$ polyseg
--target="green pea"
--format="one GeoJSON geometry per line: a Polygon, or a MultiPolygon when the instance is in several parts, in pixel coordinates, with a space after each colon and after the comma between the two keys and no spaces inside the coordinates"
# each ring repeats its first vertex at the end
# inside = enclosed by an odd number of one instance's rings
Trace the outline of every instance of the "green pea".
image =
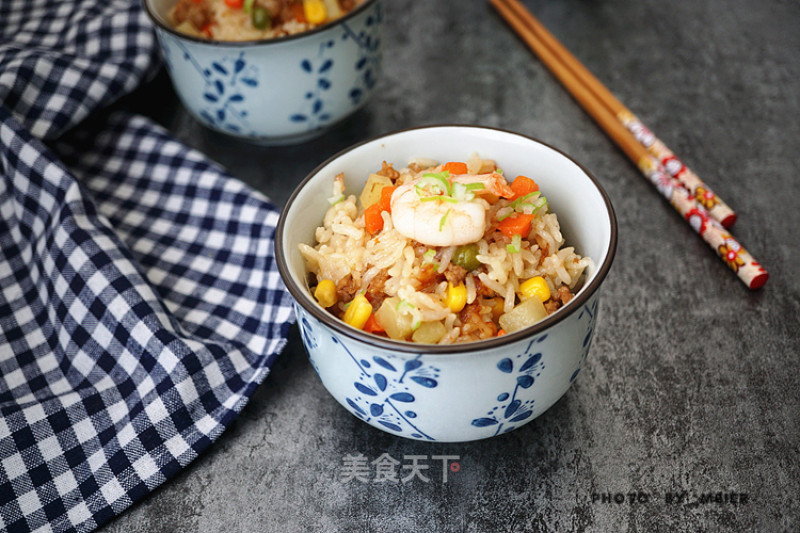
{"type": "Polygon", "coordinates": [[[269,11],[266,8],[259,6],[253,8],[251,17],[253,26],[258,29],[262,30],[270,28],[271,23],[269,11]]]}
{"type": "Polygon", "coordinates": [[[455,264],[464,268],[468,271],[476,270],[482,264],[477,260],[478,250],[478,245],[474,243],[469,244],[463,245],[457,248],[453,256],[451,261],[455,264]]]}

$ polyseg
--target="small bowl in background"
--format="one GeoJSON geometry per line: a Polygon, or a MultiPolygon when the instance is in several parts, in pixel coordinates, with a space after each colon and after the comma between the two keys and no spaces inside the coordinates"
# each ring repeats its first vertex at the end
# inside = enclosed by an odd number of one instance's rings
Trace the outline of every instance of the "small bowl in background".
{"type": "Polygon", "coordinates": [[[264,144],[275,145],[297,143],[313,138],[355,112],[365,104],[373,91],[380,73],[382,56],[381,36],[382,16],[381,0],[368,0],[348,14],[324,26],[299,34],[268,40],[233,42],[197,38],[177,32],[169,23],[168,13],[177,0],[143,0],[146,11],[153,22],[170,78],[181,101],[196,119],[211,129],[264,144]]]}
{"type": "Polygon", "coordinates": [[[431,126],[397,132],[351,147],[318,166],[295,190],[281,213],[276,235],[276,255],[281,276],[295,300],[294,305],[304,343],[312,365],[329,393],[351,413],[380,430],[411,439],[450,442],[477,440],[508,432],[530,422],[554,404],[571,386],[588,355],[598,313],[599,289],[611,266],[617,243],[616,219],[609,198],[598,183],[584,168],[556,149],[519,134],[496,129],[467,126],[431,126]],[[376,172],[384,160],[400,168],[417,157],[445,162],[465,160],[472,152],[496,161],[508,176],[528,175],[537,181],[553,212],[557,214],[567,244],[594,261],[583,284],[570,302],[534,326],[491,339],[464,344],[426,345],[384,339],[350,327],[327,312],[316,301],[308,288],[305,263],[297,243],[313,244],[315,231],[328,208],[334,176],[344,172],[346,194],[359,194],[370,172],[376,172]]]}

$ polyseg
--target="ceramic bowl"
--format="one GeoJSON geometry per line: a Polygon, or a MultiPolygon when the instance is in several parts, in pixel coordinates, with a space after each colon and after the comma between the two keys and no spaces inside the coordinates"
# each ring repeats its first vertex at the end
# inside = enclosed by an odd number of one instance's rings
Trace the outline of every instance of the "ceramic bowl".
{"type": "Polygon", "coordinates": [[[310,139],[352,114],[366,103],[374,89],[380,72],[382,11],[380,0],[368,0],[356,9],[334,22],[308,32],[276,39],[244,42],[225,42],[191,37],[175,31],[168,22],[168,13],[177,0],[143,0],[146,11],[153,22],[170,78],[181,101],[197,120],[212,129],[265,144],[291,144],[310,139]]]}
{"type": "Polygon", "coordinates": [[[393,133],[349,148],[320,165],[296,188],[281,213],[276,236],[276,255],[281,275],[293,298],[297,318],[308,355],[325,388],[345,409],[372,426],[395,435],[418,440],[453,442],[483,439],[516,429],[542,414],[564,394],[577,377],[587,357],[598,316],[599,290],[613,261],[617,239],[616,219],[608,197],[594,177],[570,157],[543,143],[513,132],[473,126],[432,126],[393,133]],[[379,169],[383,160],[401,168],[414,158],[430,158],[438,161],[463,160],[476,150],[482,158],[495,159],[508,176],[522,174],[534,177],[558,217],[566,240],[579,254],[593,258],[584,284],[570,302],[544,320],[528,328],[486,341],[449,345],[421,345],[375,337],[342,323],[318,305],[306,284],[306,268],[297,243],[313,243],[315,231],[328,207],[334,175],[344,172],[346,191],[358,195],[369,173],[379,169]]]}

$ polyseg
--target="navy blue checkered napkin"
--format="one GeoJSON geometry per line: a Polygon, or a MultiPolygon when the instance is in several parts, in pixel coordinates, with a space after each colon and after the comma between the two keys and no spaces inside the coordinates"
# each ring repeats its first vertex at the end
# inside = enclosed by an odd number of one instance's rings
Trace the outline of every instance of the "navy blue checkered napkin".
{"type": "Polygon", "coordinates": [[[270,364],[283,345],[292,313],[274,262],[272,241],[278,215],[268,200],[174,140],[147,119],[122,113],[85,121],[89,115],[137,86],[158,64],[154,36],[137,0],[29,0],[0,3],[0,531],[89,531],[108,521],[178,472],[221,434],[269,371],[270,364]]]}

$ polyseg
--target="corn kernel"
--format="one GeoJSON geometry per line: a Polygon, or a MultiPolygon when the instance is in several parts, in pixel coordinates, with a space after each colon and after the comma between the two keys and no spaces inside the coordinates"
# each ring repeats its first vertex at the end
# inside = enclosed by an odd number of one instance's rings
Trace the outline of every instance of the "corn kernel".
{"type": "Polygon", "coordinates": [[[536,276],[529,279],[519,285],[519,291],[523,298],[527,299],[536,296],[543,302],[549,300],[551,295],[549,287],[545,279],[540,276],[536,276]]]}
{"type": "Polygon", "coordinates": [[[344,322],[353,327],[362,330],[373,310],[372,306],[363,294],[359,293],[349,304],[343,318],[344,322]]]}
{"type": "Polygon", "coordinates": [[[327,19],[327,12],[322,0],[304,0],[303,4],[305,16],[308,22],[312,24],[321,24],[327,19]]]}
{"type": "Polygon", "coordinates": [[[327,279],[323,279],[318,284],[314,292],[315,297],[321,306],[327,308],[333,306],[337,301],[336,287],[333,281],[327,279]]]}
{"type": "Polygon", "coordinates": [[[467,300],[467,290],[463,282],[456,286],[453,286],[452,283],[448,282],[445,300],[446,305],[454,312],[460,312],[465,307],[467,300]]]}

